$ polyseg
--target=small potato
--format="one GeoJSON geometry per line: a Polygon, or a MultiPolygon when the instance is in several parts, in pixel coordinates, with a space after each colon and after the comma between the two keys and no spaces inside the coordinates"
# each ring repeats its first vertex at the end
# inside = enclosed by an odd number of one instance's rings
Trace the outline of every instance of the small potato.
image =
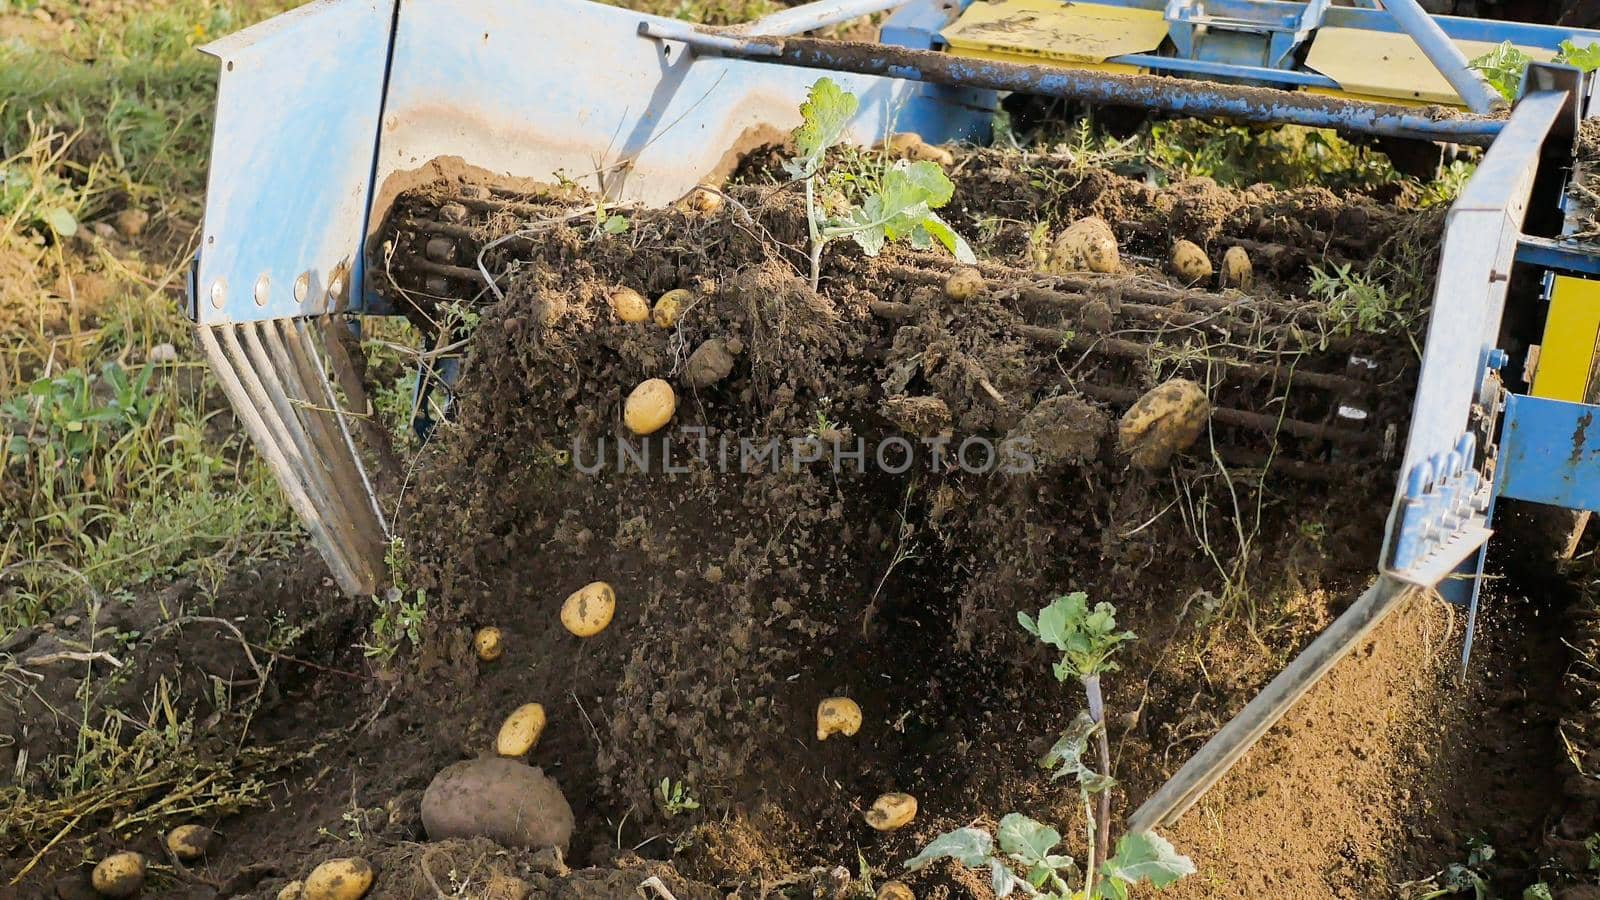
{"type": "Polygon", "coordinates": [[[726,202],[720,192],[706,185],[699,185],[685,197],[683,203],[686,209],[705,214],[714,214],[720,211],[726,202]]]}
{"type": "Polygon", "coordinates": [[[675,413],[676,397],[671,385],[663,379],[655,378],[643,382],[632,391],[625,401],[624,421],[629,430],[640,436],[652,434],[667,424],[675,413]]]}
{"type": "Polygon", "coordinates": [[[821,741],[836,733],[851,737],[857,733],[862,723],[862,713],[858,703],[847,697],[829,697],[819,703],[816,713],[816,732],[817,740],[821,741]]]}
{"type": "Polygon", "coordinates": [[[1224,253],[1221,277],[1222,286],[1247,290],[1253,285],[1253,268],[1249,255],[1242,247],[1232,246],[1224,253]]]}
{"type": "Polygon", "coordinates": [[[514,710],[504,721],[499,731],[496,742],[496,752],[500,757],[521,757],[531,751],[539,739],[546,725],[546,715],[541,703],[528,703],[514,710]]]}
{"type": "Polygon", "coordinates": [[[1120,251],[1114,234],[1108,224],[1100,217],[1090,216],[1077,221],[1064,230],[1051,247],[1044,268],[1047,273],[1058,274],[1084,270],[1101,273],[1112,273],[1120,270],[1120,251]]]}
{"type": "Polygon", "coordinates": [[[477,630],[474,636],[474,645],[477,656],[481,661],[488,662],[498,659],[503,654],[501,629],[487,625],[477,630]]]}
{"type": "Polygon", "coordinates": [[[298,879],[290,882],[278,891],[276,900],[304,900],[305,895],[304,890],[304,883],[298,879]]]}
{"type": "Polygon", "coordinates": [[[560,613],[561,623],[575,636],[587,638],[599,634],[609,625],[615,612],[616,600],[614,589],[604,581],[597,581],[584,586],[567,597],[560,613]]]}
{"type": "Polygon", "coordinates": [[[1180,239],[1173,244],[1170,262],[1173,273],[1186,284],[1192,285],[1210,278],[1214,272],[1212,264],[1202,249],[1191,241],[1180,239]]]}
{"type": "Polygon", "coordinates": [[[305,900],[358,900],[365,895],[372,885],[374,873],[370,865],[363,859],[351,857],[331,859],[317,866],[304,881],[303,894],[305,900]]]}
{"type": "Polygon", "coordinates": [[[643,322],[651,316],[651,307],[642,295],[629,287],[618,287],[608,297],[608,302],[617,318],[628,323],[643,322]]]}
{"type": "Polygon", "coordinates": [[[213,835],[212,829],[196,824],[185,824],[173,829],[166,837],[166,846],[173,856],[184,862],[192,862],[201,858],[206,853],[213,835]]]}
{"type": "Polygon", "coordinates": [[[955,161],[953,154],[941,147],[928,144],[915,132],[902,132],[892,136],[884,146],[891,155],[897,158],[915,161],[929,161],[934,162],[945,168],[954,167],[955,161]]]}
{"type": "Polygon", "coordinates": [[[943,289],[946,297],[951,301],[960,302],[969,301],[983,294],[987,286],[980,272],[974,268],[964,267],[953,271],[944,282],[943,289]]]}
{"type": "Polygon", "coordinates": [[[881,885],[875,895],[874,900],[916,900],[915,895],[905,883],[900,881],[887,881],[881,885]]]}
{"type": "Polygon", "coordinates": [[[94,890],[103,896],[117,898],[131,897],[143,889],[146,873],[146,865],[143,857],[137,852],[123,851],[112,854],[99,862],[92,871],[91,882],[94,890]]]}
{"type": "Polygon", "coordinates": [[[689,305],[692,299],[692,292],[687,289],[680,288],[666,292],[656,302],[652,312],[652,318],[656,325],[664,329],[672,327],[685,307],[689,305]]]}
{"type": "Polygon", "coordinates": [[[876,830],[886,832],[898,829],[912,821],[918,811],[918,804],[915,797],[904,793],[888,793],[879,797],[864,815],[867,824],[876,830]]]}

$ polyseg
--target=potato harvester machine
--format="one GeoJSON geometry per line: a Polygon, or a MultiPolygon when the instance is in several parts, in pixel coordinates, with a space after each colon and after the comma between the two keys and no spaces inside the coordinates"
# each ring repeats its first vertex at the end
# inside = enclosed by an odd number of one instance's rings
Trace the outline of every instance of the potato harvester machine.
{"type": "Polygon", "coordinates": [[[704,27],[579,0],[318,0],[205,47],[222,62],[203,236],[190,279],[189,307],[201,345],[235,410],[345,592],[372,593],[381,582],[388,527],[353,435],[361,423],[344,408],[366,402],[334,330],[350,317],[394,314],[397,297],[369,259],[386,212],[440,160],[509,179],[574,180],[610,200],[661,206],[729,173],[742,151],[780,139],[796,125],[808,87],[825,73],[861,99],[849,136],[865,144],[892,132],[916,132],[929,142],[986,142],[1000,97],[1011,92],[1187,116],[1322,127],[1383,139],[1486,147],[1479,166],[1448,213],[1437,284],[1409,428],[1396,458],[1393,506],[1373,586],[1131,818],[1133,829],[1157,828],[1183,813],[1299,697],[1412,589],[1432,589],[1474,611],[1497,500],[1505,497],[1574,511],[1578,521],[1600,507],[1600,353],[1600,247],[1579,237],[1590,209],[1573,176],[1575,140],[1583,118],[1600,115],[1590,76],[1552,61],[1563,41],[1587,47],[1600,33],[1557,27],[1427,15],[1413,0],[1335,6],[1324,0],[821,0],[735,27],[704,27]],[[1511,109],[1466,61],[1508,40],[1532,59],[1511,109]],[[877,44],[804,37],[807,32],[885,12],[877,44]]]}

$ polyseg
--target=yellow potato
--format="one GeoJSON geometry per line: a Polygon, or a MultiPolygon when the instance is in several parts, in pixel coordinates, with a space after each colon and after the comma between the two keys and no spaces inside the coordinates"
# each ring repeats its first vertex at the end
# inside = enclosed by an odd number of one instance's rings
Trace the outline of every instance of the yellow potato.
{"type": "Polygon", "coordinates": [[[1118,426],[1119,445],[1134,466],[1144,469],[1156,469],[1167,466],[1174,456],[1192,446],[1204,432],[1211,413],[1211,406],[1205,390],[1197,383],[1187,379],[1173,378],[1143,394],[1123,415],[1118,426]]]}
{"type": "Polygon", "coordinates": [[[493,661],[499,658],[502,653],[502,638],[500,629],[490,626],[479,628],[474,636],[474,647],[479,659],[486,662],[493,661]]]}
{"type": "Polygon", "coordinates": [[[714,214],[723,208],[725,201],[720,192],[705,185],[699,185],[686,196],[683,202],[687,209],[706,214],[714,214]]]}
{"type": "Polygon", "coordinates": [[[304,900],[304,885],[302,881],[298,880],[294,880],[285,885],[277,894],[277,900],[304,900]]]}
{"type": "Polygon", "coordinates": [[[641,294],[631,288],[619,287],[609,294],[608,302],[617,318],[625,322],[634,323],[645,321],[651,314],[650,305],[641,294]]]}
{"type": "Polygon", "coordinates": [[[604,581],[597,581],[589,584],[568,596],[563,605],[560,616],[562,624],[574,635],[587,638],[599,634],[608,626],[614,615],[616,603],[615,591],[604,581]]]}
{"type": "Polygon", "coordinates": [[[1115,236],[1108,224],[1102,218],[1090,216],[1073,223],[1056,239],[1047,258],[1045,271],[1056,274],[1085,270],[1102,273],[1111,273],[1120,270],[1120,253],[1115,236]]]}
{"type": "Polygon", "coordinates": [[[858,703],[847,697],[832,697],[822,700],[818,705],[816,715],[816,735],[819,742],[836,733],[851,737],[857,733],[862,723],[862,713],[858,703]]]}
{"type": "Polygon", "coordinates": [[[945,168],[952,167],[955,163],[954,156],[949,151],[937,146],[928,144],[915,132],[902,132],[892,136],[884,146],[893,157],[917,161],[932,161],[945,168]]]}
{"type": "Polygon", "coordinates": [[[193,862],[206,854],[213,833],[210,829],[198,824],[185,824],[173,829],[167,836],[166,841],[167,848],[178,859],[184,862],[193,862]]]}
{"type": "Polygon", "coordinates": [[[358,900],[365,895],[372,885],[374,873],[370,865],[363,859],[351,857],[331,859],[317,866],[304,881],[303,894],[305,900],[358,900]]]}
{"type": "Polygon", "coordinates": [[[946,297],[952,301],[963,302],[979,297],[986,289],[986,284],[981,274],[975,268],[963,267],[952,272],[944,282],[943,289],[946,297]]]}
{"type": "Polygon", "coordinates": [[[531,751],[539,739],[546,725],[546,715],[541,703],[528,703],[514,710],[504,721],[499,731],[496,742],[496,753],[503,757],[520,757],[531,751]]]}
{"type": "Polygon", "coordinates": [[[676,397],[671,385],[663,379],[656,378],[640,383],[626,398],[624,410],[624,421],[629,430],[640,436],[652,434],[667,424],[675,413],[676,397]]]}
{"type": "Polygon", "coordinates": [[[97,864],[92,873],[91,882],[95,891],[103,896],[117,898],[131,897],[140,891],[145,881],[146,869],[144,858],[139,854],[128,850],[111,854],[97,864]]]}
{"type": "Polygon", "coordinates": [[[876,830],[885,832],[898,829],[911,822],[918,810],[918,804],[915,797],[904,793],[888,793],[879,797],[864,815],[867,824],[876,830]]]}
{"type": "Polygon", "coordinates": [[[1195,284],[1211,277],[1214,271],[1211,262],[1202,249],[1191,241],[1180,239],[1174,243],[1170,260],[1172,269],[1175,275],[1186,284],[1195,284]]]}
{"type": "Polygon", "coordinates": [[[1249,255],[1242,247],[1234,246],[1226,251],[1223,258],[1222,279],[1222,286],[1248,290],[1253,283],[1253,269],[1249,255]]]}
{"type": "Polygon", "coordinates": [[[875,900],[916,900],[915,895],[905,883],[900,881],[888,881],[881,885],[875,895],[875,900]]]}
{"type": "Polygon", "coordinates": [[[652,317],[657,327],[668,328],[672,327],[685,307],[689,305],[692,299],[692,293],[687,289],[680,288],[666,292],[657,300],[652,312],[652,317]]]}

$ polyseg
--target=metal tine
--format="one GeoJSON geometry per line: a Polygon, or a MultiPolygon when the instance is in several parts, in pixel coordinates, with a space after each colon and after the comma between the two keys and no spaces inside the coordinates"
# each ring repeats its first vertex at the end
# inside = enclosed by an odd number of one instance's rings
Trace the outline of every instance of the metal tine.
{"type": "Polygon", "coordinates": [[[335,416],[334,408],[326,403],[316,379],[289,322],[279,319],[261,323],[264,342],[278,365],[278,372],[287,387],[292,388],[291,404],[296,410],[337,493],[366,566],[381,572],[383,553],[382,528],[369,516],[370,506],[355,471],[358,462],[348,448],[337,439],[330,422],[335,416]]]}
{"type": "Polygon", "coordinates": [[[375,490],[359,454],[348,424],[346,411],[337,398],[330,377],[305,319],[286,320],[282,327],[293,331],[296,339],[288,342],[292,354],[298,349],[298,357],[304,360],[305,371],[313,373],[322,390],[322,394],[332,418],[336,423],[354,470],[360,481],[365,498],[386,544],[391,531],[375,490]]]}
{"type": "Polygon", "coordinates": [[[368,590],[337,549],[317,507],[300,481],[287,455],[264,420],[237,373],[230,357],[218,342],[215,332],[222,331],[226,337],[234,325],[205,326],[200,324],[196,329],[201,344],[235,413],[252,437],[258,451],[271,469],[289,501],[307,527],[313,541],[326,559],[335,578],[346,593],[357,594],[368,590]]]}
{"type": "Polygon", "coordinates": [[[359,542],[353,533],[348,514],[329,480],[321,459],[311,446],[310,440],[294,410],[274,364],[261,344],[258,321],[239,325],[252,368],[244,372],[248,389],[253,381],[269,425],[277,424],[283,443],[292,445],[298,455],[298,471],[312,496],[324,510],[331,533],[358,577],[374,583],[373,574],[363,562],[359,542]]]}

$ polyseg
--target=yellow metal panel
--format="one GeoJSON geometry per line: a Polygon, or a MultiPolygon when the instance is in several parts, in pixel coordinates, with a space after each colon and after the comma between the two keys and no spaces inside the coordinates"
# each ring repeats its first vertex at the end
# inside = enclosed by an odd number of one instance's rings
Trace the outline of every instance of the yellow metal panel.
{"type": "Polygon", "coordinates": [[[1124,54],[1148,52],[1157,48],[1167,36],[1167,24],[1161,11],[1078,3],[1064,3],[1059,0],[1003,0],[995,3],[976,2],[941,33],[955,55],[1011,61],[1036,62],[1040,59],[1068,63],[1075,67],[1117,71],[1135,71],[1134,67],[1104,63],[1109,58],[1124,54]]]}
{"type": "MultiPolygon", "coordinates": [[[[1378,98],[1461,105],[1463,101],[1408,35],[1324,26],[1315,33],[1306,62],[1308,67],[1337,81],[1346,95],[1370,95],[1378,98]]],[[[1495,42],[1455,41],[1469,61],[1496,49],[1495,42]]],[[[1537,61],[1550,61],[1556,52],[1541,48],[1518,47],[1521,51],[1537,61]]]]}
{"type": "Polygon", "coordinates": [[[1597,340],[1600,336],[1600,282],[1565,276],[1556,276],[1553,280],[1548,314],[1531,393],[1535,396],[1572,402],[1587,402],[1591,400],[1596,358],[1597,340]]]}

